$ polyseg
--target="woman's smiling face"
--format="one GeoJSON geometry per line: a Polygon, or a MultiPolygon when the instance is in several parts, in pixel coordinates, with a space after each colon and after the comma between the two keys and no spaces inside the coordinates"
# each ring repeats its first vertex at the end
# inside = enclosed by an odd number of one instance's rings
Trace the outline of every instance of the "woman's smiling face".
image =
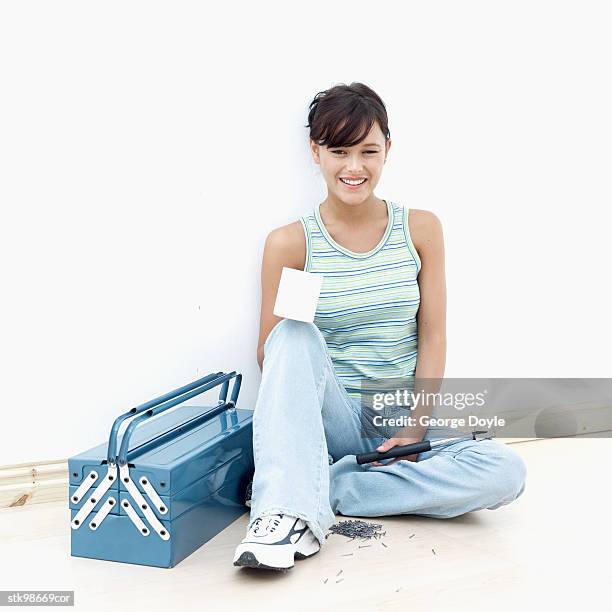
{"type": "Polygon", "coordinates": [[[330,192],[340,200],[354,203],[361,202],[370,197],[381,176],[386,157],[391,144],[390,138],[387,142],[376,120],[369,132],[361,142],[351,147],[329,147],[318,145],[310,138],[311,152],[316,163],[320,165],[321,172],[330,192]]]}

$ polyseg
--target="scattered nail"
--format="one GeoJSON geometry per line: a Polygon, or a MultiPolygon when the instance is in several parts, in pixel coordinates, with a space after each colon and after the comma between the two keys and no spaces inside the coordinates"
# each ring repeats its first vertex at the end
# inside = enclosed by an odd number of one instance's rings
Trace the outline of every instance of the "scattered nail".
{"type": "Polygon", "coordinates": [[[323,584],[327,583],[328,579],[329,578],[326,578],[323,583],[325,583],[323,584]]]}
{"type": "Polygon", "coordinates": [[[343,579],[344,581],[344,578],[341,578],[335,582],[338,583],[342,581],[343,579]]]}
{"type": "Polygon", "coordinates": [[[335,575],[338,576],[344,571],[342,569],[335,575]]]}
{"type": "Polygon", "coordinates": [[[330,531],[337,534],[342,535],[352,540],[356,538],[366,539],[370,539],[381,535],[382,524],[376,524],[365,521],[357,520],[347,520],[345,521],[341,521],[331,526],[330,531]]]}
{"type": "Polygon", "coordinates": [[[409,536],[409,540],[410,539],[416,535],[414,534],[413,534],[409,536]]]}
{"type": "Polygon", "coordinates": [[[434,549],[433,548],[431,549],[433,554],[436,555],[436,553],[434,549]]]}
{"type": "Polygon", "coordinates": [[[343,554],[340,556],[351,556],[355,553],[345,553],[347,554],[343,554]]]}
{"type": "Polygon", "coordinates": [[[383,542],[381,542],[382,546],[385,546],[383,547],[387,548],[387,545],[383,542]]]}
{"type": "Polygon", "coordinates": [[[359,546],[357,547],[359,548],[369,547],[372,545],[361,545],[359,546]]]}

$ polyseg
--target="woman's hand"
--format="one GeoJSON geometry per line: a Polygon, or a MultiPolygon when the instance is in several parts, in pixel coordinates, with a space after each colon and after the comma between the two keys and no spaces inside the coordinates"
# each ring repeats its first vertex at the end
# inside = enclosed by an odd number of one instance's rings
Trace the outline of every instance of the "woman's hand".
{"type": "MultiPolygon", "coordinates": [[[[375,449],[380,452],[384,452],[396,446],[402,446],[415,443],[420,442],[422,438],[410,437],[395,437],[389,439],[375,449]]],[[[391,465],[400,460],[406,460],[416,462],[418,454],[397,457],[382,465],[379,461],[372,462],[372,465],[376,466],[391,465]]]]}

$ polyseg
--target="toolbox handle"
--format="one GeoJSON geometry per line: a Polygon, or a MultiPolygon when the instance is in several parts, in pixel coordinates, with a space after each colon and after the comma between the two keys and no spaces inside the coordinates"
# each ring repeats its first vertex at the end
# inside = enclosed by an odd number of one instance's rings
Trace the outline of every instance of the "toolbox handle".
{"type": "MultiPolygon", "coordinates": [[[[223,374],[223,372],[219,372],[209,374],[202,378],[162,395],[139,406],[133,408],[127,412],[117,417],[114,422],[110,433],[107,454],[107,460],[109,464],[114,464],[116,457],[116,447],[118,431],[123,421],[147,410],[166,401],[214,380],[223,374]]],[[[227,392],[227,384],[222,389],[220,399],[225,400],[227,392]]]]}
{"type": "MultiPolygon", "coordinates": [[[[229,384],[229,380],[224,382],[222,388],[217,406],[206,410],[185,421],[179,423],[150,439],[145,441],[133,448],[128,449],[126,457],[126,462],[130,460],[155,446],[173,438],[181,432],[186,432],[195,427],[210,420],[215,416],[220,415],[222,419],[222,429],[227,429],[227,417],[228,409],[235,407],[242,377],[242,375],[238,374],[235,381],[231,400],[227,401],[227,391],[229,384]]],[[[238,423],[238,417],[233,410],[231,416],[233,425],[238,423]]]]}
{"type": "Polygon", "coordinates": [[[240,389],[242,376],[234,371],[227,374],[220,372],[211,380],[206,376],[202,385],[196,387],[194,382],[182,388],[188,391],[179,395],[176,391],[170,393],[171,397],[163,403],[141,411],[130,423],[124,432],[117,460],[120,466],[126,465],[129,442],[134,431],[139,424],[193,397],[213,388],[218,385],[222,385],[218,405],[205,415],[209,418],[229,408],[235,407],[240,389]],[[235,378],[230,401],[226,402],[230,379],[235,378]]]}

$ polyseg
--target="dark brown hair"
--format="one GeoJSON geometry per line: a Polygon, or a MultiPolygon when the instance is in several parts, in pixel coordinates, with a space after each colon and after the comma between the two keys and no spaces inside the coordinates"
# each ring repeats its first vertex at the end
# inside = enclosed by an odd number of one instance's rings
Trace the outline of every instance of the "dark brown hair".
{"type": "Polygon", "coordinates": [[[354,146],[365,139],[376,120],[386,140],[390,138],[386,108],[381,98],[370,88],[362,83],[354,82],[349,85],[339,84],[327,90],[317,93],[309,106],[308,123],[305,127],[310,128],[310,137],[315,143],[329,148],[354,146]]]}

